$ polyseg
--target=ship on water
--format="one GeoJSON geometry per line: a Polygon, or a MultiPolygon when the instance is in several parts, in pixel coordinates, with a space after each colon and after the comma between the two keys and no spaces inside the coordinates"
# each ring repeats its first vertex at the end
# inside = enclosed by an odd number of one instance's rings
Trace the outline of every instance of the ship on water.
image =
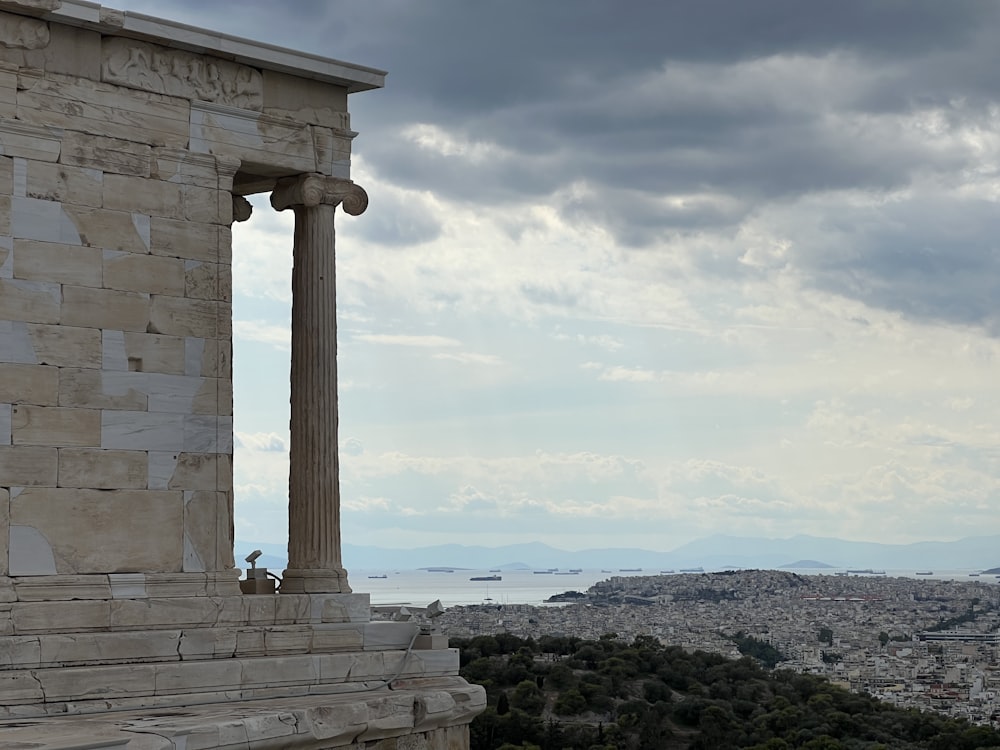
{"type": "Polygon", "coordinates": [[[928,576],[933,575],[933,571],[927,570],[929,571],[915,571],[915,575],[920,576],[928,576]]]}
{"type": "Polygon", "coordinates": [[[471,581],[485,581],[489,582],[494,581],[501,581],[503,576],[497,575],[488,575],[486,576],[474,576],[469,579],[471,581]]]}
{"type": "Polygon", "coordinates": [[[681,568],[680,571],[682,573],[700,573],[704,572],[703,567],[699,566],[700,567],[688,568],[681,568]]]}

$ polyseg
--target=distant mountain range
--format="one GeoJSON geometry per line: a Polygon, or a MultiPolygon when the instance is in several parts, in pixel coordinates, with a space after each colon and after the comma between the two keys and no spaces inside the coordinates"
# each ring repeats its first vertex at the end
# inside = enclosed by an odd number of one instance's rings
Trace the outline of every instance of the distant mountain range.
{"type": "MultiPolygon", "coordinates": [[[[480,570],[495,569],[504,570],[562,568],[606,569],[639,568],[655,573],[661,570],[700,567],[707,569],[816,567],[901,570],[983,570],[1000,565],[1000,535],[967,538],[950,542],[921,542],[909,544],[883,544],[801,535],[781,539],[714,535],[688,543],[668,552],[662,552],[631,548],[606,548],[575,551],[561,550],[539,542],[492,547],[453,544],[404,549],[343,544],[343,555],[346,569],[411,570],[426,567],[449,567],[480,570]]],[[[243,558],[257,548],[264,552],[256,564],[278,571],[285,567],[286,554],[285,545],[236,541],[236,564],[246,568],[243,558]]]]}

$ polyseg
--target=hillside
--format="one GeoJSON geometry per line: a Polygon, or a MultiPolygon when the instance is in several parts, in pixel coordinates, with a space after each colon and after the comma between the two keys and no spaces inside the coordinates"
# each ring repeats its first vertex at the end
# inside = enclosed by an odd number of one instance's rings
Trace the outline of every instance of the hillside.
{"type": "MultiPolygon", "coordinates": [[[[1000,732],[931,713],[898,709],[832,685],[824,679],[783,670],[767,671],[749,656],[736,660],[701,652],[688,653],[643,635],[630,644],[609,634],[598,641],[546,636],[534,641],[503,635],[451,641],[461,651],[462,676],[487,688],[489,707],[471,725],[471,750],[718,750],[743,747],[752,750],[883,750],[909,748],[916,750],[973,750],[1000,746],[1000,732]]],[[[762,643],[744,637],[738,645],[742,653],[763,653],[762,643]]]]}

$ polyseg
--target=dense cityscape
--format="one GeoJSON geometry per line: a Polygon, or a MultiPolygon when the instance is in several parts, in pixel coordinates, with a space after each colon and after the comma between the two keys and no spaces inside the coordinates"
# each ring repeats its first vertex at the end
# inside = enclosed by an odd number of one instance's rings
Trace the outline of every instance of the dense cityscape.
{"type": "Polygon", "coordinates": [[[613,576],[584,591],[561,596],[562,605],[536,606],[494,603],[450,608],[440,620],[440,629],[453,638],[508,633],[521,637],[566,636],[593,639],[612,633],[625,640],[651,635],[663,644],[735,657],[748,652],[744,644],[764,644],[768,649],[755,655],[782,668],[823,676],[855,692],[865,692],[898,706],[932,710],[996,727],[1000,708],[1000,671],[997,654],[1000,619],[1000,588],[992,576],[967,582],[864,575],[803,575],[780,571],[732,571],[728,572],[630,577],[613,576]]]}

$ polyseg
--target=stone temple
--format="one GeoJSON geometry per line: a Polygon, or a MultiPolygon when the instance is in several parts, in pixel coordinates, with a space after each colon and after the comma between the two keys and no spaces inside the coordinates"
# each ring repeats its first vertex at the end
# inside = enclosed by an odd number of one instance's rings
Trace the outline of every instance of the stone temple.
{"type": "Polygon", "coordinates": [[[367,194],[350,179],[349,95],[383,86],[384,72],[76,0],[0,0],[0,748],[159,750],[321,748],[460,750],[468,747],[468,723],[485,705],[484,691],[459,677],[457,653],[410,621],[372,622],[368,595],[352,592],[341,560],[338,486],[334,226],[338,209],[355,216],[367,209],[367,194]],[[241,578],[233,559],[231,224],[249,216],[246,194],[269,193],[273,209],[294,212],[291,412],[288,565],[278,594],[241,578]]]}

